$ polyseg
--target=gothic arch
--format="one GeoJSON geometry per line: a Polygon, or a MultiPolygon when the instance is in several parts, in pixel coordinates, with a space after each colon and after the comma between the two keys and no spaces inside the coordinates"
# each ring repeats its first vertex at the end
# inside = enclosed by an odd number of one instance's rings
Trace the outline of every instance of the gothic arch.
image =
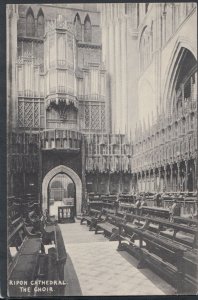
{"type": "Polygon", "coordinates": [[[40,8],[37,15],[37,29],[38,37],[43,37],[44,33],[44,15],[42,9],[40,8]]]}
{"type": "Polygon", "coordinates": [[[84,21],[84,41],[87,42],[91,42],[92,40],[92,30],[90,18],[88,14],[87,14],[84,21]]]}
{"type": "Polygon", "coordinates": [[[146,25],[141,32],[138,43],[139,51],[140,55],[139,56],[139,60],[140,70],[142,70],[150,63],[152,59],[153,46],[153,20],[150,25],[146,25]]]}
{"type": "Polygon", "coordinates": [[[35,22],[34,15],[33,11],[31,7],[29,7],[26,14],[26,35],[29,36],[35,36],[35,22]]]}
{"type": "Polygon", "coordinates": [[[76,38],[77,40],[82,41],[82,29],[81,20],[79,14],[77,13],[74,19],[74,23],[75,29],[76,38]]]}
{"type": "Polygon", "coordinates": [[[75,185],[76,189],[76,209],[77,215],[81,213],[82,195],[82,182],[80,178],[77,174],[77,173],[72,170],[72,169],[68,167],[63,165],[59,165],[48,172],[43,179],[42,186],[42,209],[44,210],[48,208],[48,187],[49,183],[54,176],[60,173],[63,173],[69,176],[73,181],[75,185]]]}
{"type": "Polygon", "coordinates": [[[184,51],[186,50],[190,51],[197,61],[197,52],[188,40],[181,37],[180,37],[175,44],[175,46],[172,52],[172,54],[170,58],[169,63],[166,69],[164,77],[165,77],[164,84],[162,88],[162,93],[163,97],[162,97],[164,105],[166,109],[171,109],[172,112],[172,107],[173,103],[171,101],[173,94],[173,90],[174,86],[181,62],[182,62],[184,51]]]}

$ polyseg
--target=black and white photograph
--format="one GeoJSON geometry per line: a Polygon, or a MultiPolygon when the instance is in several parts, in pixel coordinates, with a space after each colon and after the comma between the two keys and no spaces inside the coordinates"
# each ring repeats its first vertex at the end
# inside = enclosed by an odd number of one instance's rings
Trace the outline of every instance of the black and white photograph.
{"type": "Polygon", "coordinates": [[[6,4],[6,52],[7,168],[7,296],[13,297],[109,296],[196,295],[198,291],[198,210],[197,189],[198,185],[197,142],[197,6],[196,2],[126,3],[48,3],[6,4]]]}

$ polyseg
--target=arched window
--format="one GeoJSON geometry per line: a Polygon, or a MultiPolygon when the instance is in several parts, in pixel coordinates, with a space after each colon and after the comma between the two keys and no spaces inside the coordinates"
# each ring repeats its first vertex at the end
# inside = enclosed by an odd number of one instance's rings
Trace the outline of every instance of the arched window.
{"type": "Polygon", "coordinates": [[[42,9],[40,9],[37,16],[37,27],[38,37],[43,37],[44,35],[44,13],[43,15],[42,9]]]}
{"type": "Polygon", "coordinates": [[[89,16],[87,15],[84,22],[84,41],[87,42],[91,42],[92,40],[92,33],[91,22],[89,16]]]}
{"type": "Polygon", "coordinates": [[[179,57],[181,62],[176,73],[176,77],[173,85],[173,89],[171,92],[171,97],[173,101],[173,110],[177,110],[175,111],[178,112],[182,109],[183,106],[186,110],[190,106],[191,101],[196,101],[197,97],[196,73],[197,72],[196,67],[197,62],[194,56],[189,50],[185,48],[181,48],[180,52],[178,57],[179,57]]]}
{"type": "Polygon", "coordinates": [[[26,19],[26,35],[29,36],[35,36],[35,25],[34,16],[33,12],[31,8],[29,8],[27,12],[26,19]]]}
{"type": "Polygon", "coordinates": [[[77,13],[74,20],[75,31],[76,37],[77,40],[82,41],[82,29],[80,17],[78,13],[77,13]]]}

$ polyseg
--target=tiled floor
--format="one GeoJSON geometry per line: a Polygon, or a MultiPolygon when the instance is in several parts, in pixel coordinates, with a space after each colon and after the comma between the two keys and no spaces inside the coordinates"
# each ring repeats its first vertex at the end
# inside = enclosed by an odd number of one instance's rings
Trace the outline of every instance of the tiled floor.
{"type": "Polygon", "coordinates": [[[92,232],[88,231],[87,225],[80,225],[78,220],[75,224],[60,224],[67,251],[71,259],[79,281],[83,296],[93,295],[91,296],[104,295],[156,295],[175,294],[175,290],[168,284],[148,269],[136,269],[137,263],[136,259],[124,251],[120,252],[116,251],[118,242],[110,242],[101,234],[96,235],[92,232]]]}

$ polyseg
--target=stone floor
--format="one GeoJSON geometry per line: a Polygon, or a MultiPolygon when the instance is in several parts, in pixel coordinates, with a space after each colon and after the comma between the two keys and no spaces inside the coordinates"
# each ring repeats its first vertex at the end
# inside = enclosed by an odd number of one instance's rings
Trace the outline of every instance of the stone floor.
{"type": "MultiPolygon", "coordinates": [[[[60,225],[65,243],[67,252],[71,260],[79,282],[81,291],[83,296],[93,295],[91,296],[128,295],[172,295],[176,293],[174,288],[172,287],[151,271],[147,269],[137,269],[137,260],[125,251],[120,252],[116,251],[118,243],[117,241],[111,242],[101,234],[96,235],[92,232],[89,231],[86,225],[80,225],[78,220],[76,223],[60,225]]],[[[76,296],[81,295],[76,292],[76,296]]]]}

